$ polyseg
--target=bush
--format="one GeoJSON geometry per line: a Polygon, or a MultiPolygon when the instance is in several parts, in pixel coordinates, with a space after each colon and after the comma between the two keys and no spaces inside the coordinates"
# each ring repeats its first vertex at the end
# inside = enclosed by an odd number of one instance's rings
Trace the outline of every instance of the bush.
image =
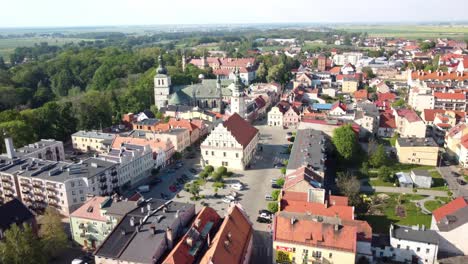
{"type": "Polygon", "coordinates": [[[286,173],[286,167],[282,167],[281,169],[280,167],[280,171],[282,175],[285,175],[286,173]]]}
{"type": "Polygon", "coordinates": [[[273,199],[273,200],[277,201],[279,197],[280,191],[281,190],[273,190],[271,194],[271,195],[273,199]]]}
{"type": "Polygon", "coordinates": [[[211,176],[211,179],[215,182],[222,182],[223,179],[222,174],[221,174],[217,172],[213,172],[211,176]]]}
{"type": "Polygon", "coordinates": [[[210,174],[214,171],[214,167],[210,165],[207,165],[204,169],[205,172],[209,174],[210,174]]]}
{"type": "Polygon", "coordinates": [[[381,166],[378,171],[378,176],[382,181],[387,182],[393,182],[393,172],[389,167],[385,166],[381,166]]]}
{"type": "Polygon", "coordinates": [[[285,180],[284,178],[281,178],[276,181],[276,182],[278,186],[283,187],[285,180]]]}
{"type": "Polygon", "coordinates": [[[267,208],[270,212],[275,213],[278,211],[278,202],[272,202],[268,203],[268,204],[267,208]]]}
{"type": "Polygon", "coordinates": [[[199,173],[199,177],[202,179],[207,179],[209,175],[206,171],[203,171],[199,173]]]}
{"type": "Polygon", "coordinates": [[[222,167],[218,167],[216,171],[218,173],[223,176],[224,175],[227,173],[227,168],[223,166],[222,167]]]}

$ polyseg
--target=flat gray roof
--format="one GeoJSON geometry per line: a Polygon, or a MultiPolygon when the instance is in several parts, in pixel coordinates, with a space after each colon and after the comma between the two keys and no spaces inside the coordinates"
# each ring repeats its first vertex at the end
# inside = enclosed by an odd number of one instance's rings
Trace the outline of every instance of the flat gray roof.
{"type": "Polygon", "coordinates": [[[398,239],[425,243],[434,244],[438,245],[439,239],[438,241],[438,236],[436,232],[432,230],[414,230],[413,228],[405,226],[399,226],[395,225],[394,227],[392,236],[398,239]]]}
{"type": "Polygon", "coordinates": [[[73,134],[72,135],[72,136],[83,137],[99,139],[109,140],[113,140],[116,136],[115,134],[106,133],[94,131],[79,131],[73,134]]]}
{"type": "Polygon", "coordinates": [[[310,165],[314,171],[320,171],[324,172],[325,168],[325,164],[327,148],[327,141],[326,137],[324,133],[320,131],[312,129],[304,129],[302,130],[298,130],[293,145],[287,167],[287,170],[295,170],[303,166],[310,165]]]}
{"type": "Polygon", "coordinates": [[[421,147],[425,146],[434,147],[439,147],[433,138],[398,138],[397,140],[399,145],[402,147],[407,147],[416,146],[421,147]]]}

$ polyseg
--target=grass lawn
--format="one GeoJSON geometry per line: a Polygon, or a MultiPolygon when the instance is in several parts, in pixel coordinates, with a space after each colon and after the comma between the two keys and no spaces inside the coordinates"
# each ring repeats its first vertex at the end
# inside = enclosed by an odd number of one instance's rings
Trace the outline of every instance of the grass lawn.
{"type": "Polygon", "coordinates": [[[370,186],[380,186],[395,187],[394,184],[395,183],[390,182],[386,182],[378,178],[371,178],[369,182],[370,186]]]}
{"type": "MultiPolygon", "coordinates": [[[[389,198],[381,203],[373,206],[370,214],[360,215],[358,219],[367,220],[372,227],[374,232],[379,233],[388,233],[389,227],[391,223],[410,226],[413,225],[422,224],[429,228],[431,221],[431,215],[422,214],[421,210],[410,200],[416,200],[423,197],[415,194],[406,195],[402,195],[401,204],[406,214],[404,217],[397,215],[395,209],[398,203],[398,194],[388,193],[389,198]]],[[[377,193],[373,197],[374,200],[377,193]]]]}
{"type": "Polygon", "coordinates": [[[442,206],[444,204],[442,203],[438,200],[434,200],[430,201],[426,201],[424,204],[425,208],[432,212],[433,211],[438,208],[442,206]]]}
{"type": "Polygon", "coordinates": [[[367,32],[370,37],[399,37],[413,39],[423,39],[428,38],[432,39],[439,38],[444,38],[465,39],[468,32],[468,28],[464,26],[458,25],[445,25],[441,26],[433,25],[435,26],[427,25],[358,25],[352,25],[339,28],[351,32],[367,32]]]}

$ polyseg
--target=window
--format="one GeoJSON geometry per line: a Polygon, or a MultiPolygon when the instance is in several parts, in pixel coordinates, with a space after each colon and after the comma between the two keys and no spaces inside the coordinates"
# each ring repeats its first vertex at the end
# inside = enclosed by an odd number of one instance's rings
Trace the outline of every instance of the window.
{"type": "Polygon", "coordinates": [[[213,152],[212,150],[211,155],[214,156],[214,151],[213,152]]]}
{"type": "Polygon", "coordinates": [[[226,152],[223,152],[223,157],[226,157],[226,152]]]}
{"type": "Polygon", "coordinates": [[[332,258],[332,253],[329,253],[329,258],[332,258]]]}
{"type": "Polygon", "coordinates": [[[237,152],[236,154],[236,158],[239,158],[239,154],[237,152]]]}
{"type": "Polygon", "coordinates": [[[397,246],[398,250],[401,246],[399,243],[397,246]]]}
{"type": "Polygon", "coordinates": [[[426,250],[426,254],[429,253],[430,249],[428,247],[426,250]]]}
{"type": "Polygon", "coordinates": [[[77,199],[75,198],[73,198],[73,203],[76,203],[77,201],[77,199]]]}
{"type": "Polygon", "coordinates": [[[321,258],[321,251],[313,251],[312,256],[316,258],[321,258]]]}
{"type": "Polygon", "coordinates": [[[79,190],[79,193],[82,194],[83,194],[83,190],[79,190]]]}
{"type": "Polygon", "coordinates": [[[410,247],[408,246],[406,246],[406,250],[410,250],[410,247]]]}
{"type": "Polygon", "coordinates": [[[83,197],[81,197],[81,201],[84,202],[85,200],[85,198],[83,197]]]}
{"type": "Polygon", "coordinates": [[[418,246],[417,248],[417,252],[420,252],[420,248],[418,246]]]}
{"type": "Polygon", "coordinates": [[[75,195],[75,191],[73,189],[72,194],[73,195],[75,195]]]}
{"type": "Polygon", "coordinates": [[[70,184],[72,188],[75,186],[75,183],[72,181],[70,184]]]}
{"type": "Polygon", "coordinates": [[[204,153],[207,155],[210,153],[207,151],[204,153]]]}

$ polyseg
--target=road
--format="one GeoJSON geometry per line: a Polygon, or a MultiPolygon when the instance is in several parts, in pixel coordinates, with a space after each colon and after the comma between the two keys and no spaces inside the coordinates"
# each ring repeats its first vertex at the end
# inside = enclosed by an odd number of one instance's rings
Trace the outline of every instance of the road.
{"type": "Polygon", "coordinates": [[[238,182],[242,182],[245,187],[243,191],[237,191],[239,195],[239,202],[246,212],[250,220],[253,224],[254,232],[254,246],[251,259],[251,263],[271,263],[273,258],[271,224],[257,223],[256,220],[259,210],[266,209],[269,202],[265,200],[265,195],[272,193],[271,180],[277,178],[281,177],[279,169],[273,168],[274,164],[288,159],[288,155],[280,154],[284,149],[283,145],[288,144],[285,136],[288,130],[276,127],[271,127],[264,125],[256,125],[260,133],[260,145],[264,150],[258,151],[251,164],[251,168],[244,171],[234,171],[234,176],[225,180],[226,188],[218,190],[218,197],[214,197],[214,190],[210,181],[200,188],[203,190],[199,194],[204,196],[203,200],[194,202],[190,200],[191,195],[183,190],[180,190],[177,195],[169,190],[169,186],[175,183],[177,178],[183,174],[188,175],[193,181],[193,176],[189,171],[190,168],[194,168],[201,172],[200,159],[200,152],[196,151],[196,158],[183,160],[184,166],[173,173],[168,173],[166,168],[158,174],[162,182],[151,188],[150,192],[144,193],[145,198],[154,198],[161,199],[161,193],[169,195],[169,199],[182,202],[195,203],[198,212],[204,205],[213,207],[223,218],[229,205],[221,201],[221,197],[228,194],[231,190],[228,185],[238,182]]]}
{"type": "Polygon", "coordinates": [[[462,196],[468,198],[468,185],[462,186],[456,182],[457,177],[452,176],[452,172],[458,172],[458,170],[456,166],[442,166],[437,168],[440,173],[447,183],[450,191],[452,192],[454,197],[457,197],[462,196]]]}
{"type": "MultiPolygon", "coordinates": [[[[397,193],[401,193],[412,194],[414,189],[410,188],[396,187],[374,186],[376,187],[362,185],[360,189],[362,193],[363,192],[369,193],[378,192],[397,193]]],[[[418,189],[416,194],[431,196],[438,197],[448,197],[447,192],[445,191],[430,190],[418,189]]]]}

